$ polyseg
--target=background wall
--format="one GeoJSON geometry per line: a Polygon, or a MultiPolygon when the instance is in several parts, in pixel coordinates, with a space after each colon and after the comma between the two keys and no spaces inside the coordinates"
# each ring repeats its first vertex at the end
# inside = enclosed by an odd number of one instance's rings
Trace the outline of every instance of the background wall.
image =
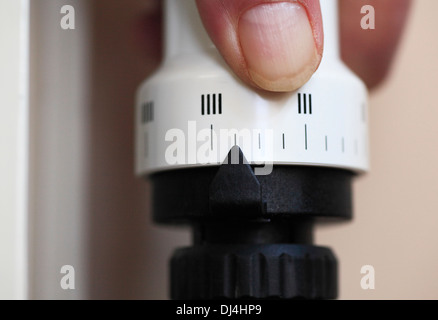
{"type": "Polygon", "coordinates": [[[410,21],[391,74],[385,85],[371,95],[371,172],[356,182],[355,191],[355,222],[343,226],[320,230],[317,242],[334,247],[341,262],[341,298],[368,299],[438,299],[438,276],[435,271],[438,267],[438,170],[436,166],[438,162],[438,106],[435,96],[436,88],[438,84],[438,21],[435,16],[438,9],[438,2],[416,0],[414,4],[410,21]],[[372,291],[363,291],[360,286],[360,267],[365,264],[372,264],[376,269],[376,289],[372,291]]]}
{"type": "Polygon", "coordinates": [[[16,1],[0,0],[0,41],[2,45],[0,52],[0,96],[2,100],[0,107],[0,215],[0,299],[21,299],[26,297],[27,287],[27,195],[28,183],[27,179],[28,155],[28,100],[27,87],[28,79],[27,64],[28,52],[27,47],[28,31],[28,3],[24,0],[16,1]]]}
{"type": "Polygon", "coordinates": [[[30,119],[29,138],[30,144],[29,189],[29,297],[41,299],[78,299],[88,295],[88,273],[87,268],[88,229],[90,213],[88,209],[90,155],[88,151],[90,133],[89,126],[90,107],[89,103],[90,87],[90,39],[89,10],[86,0],[75,0],[74,5],[76,14],[74,30],[64,30],[60,27],[61,7],[72,3],[67,0],[39,0],[30,2],[30,96],[29,101],[30,119]],[[72,265],[75,269],[75,290],[61,290],[60,281],[62,276],[61,267],[65,265],[72,265]]]}
{"type": "MultiPolygon", "coordinates": [[[[147,33],[158,21],[147,20],[151,2],[142,0],[107,0],[91,2],[87,28],[88,46],[81,46],[80,56],[85,60],[75,60],[74,52],[78,53],[74,36],[62,33],[56,39],[40,33],[45,42],[33,44],[37,48],[65,45],[71,51],[71,57],[58,52],[56,57],[63,56],[63,60],[50,60],[40,51],[33,51],[34,81],[33,146],[32,159],[36,161],[32,191],[32,218],[39,222],[33,231],[37,243],[32,243],[31,297],[166,299],[167,295],[167,262],[174,248],[190,243],[188,232],[152,225],[148,208],[148,185],[133,175],[133,108],[135,91],[141,81],[151,72],[156,61],[144,59],[153,47],[143,40],[142,31],[147,33]],[[59,266],[70,263],[77,264],[77,279],[79,288],[75,295],[68,295],[59,288],[59,266]],[[62,113],[63,99],[40,92],[54,92],[53,87],[66,88],[72,84],[80,99],[76,101],[69,90],[62,91],[70,99],[66,113],[62,113]],[[85,82],[69,82],[59,74],[70,75],[78,73],[85,82]],[[75,121],[76,126],[68,127],[58,122],[66,117],[75,121]],[[38,114],[38,109],[52,115],[52,122],[38,114]],[[42,156],[49,154],[50,164],[42,156]]],[[[418,1],[414,4],[410,22],[388,82],[371,95],[371,137],[372,171],[355,182],[355,220],[351,223],[318,228],[316,243],[334,248],[341,263],[341,299],[438,299],[438,276],[435,272],[438,266],[438,195],[438,141],[438,110],[434,97],[438,80],[438,20],[434,15],[438,10],[438,1],[418,1]],[[360,267],[367,264],[374,265],[376,272],[376,290],[365,291],[360,288],[360,267]]],[[[40,0],[39,4],[47,6],[33,11],[34,17],[48,21],[46,12],[54,1],[40,0]]],[[[55,6],[52,19],[59,22],[59,8],[55,6]]],[[[81,10],[79,5],[76,16],[84,14],[81,10]]],[[[151,41],[159,41],[155,34],[151,41]]]]}

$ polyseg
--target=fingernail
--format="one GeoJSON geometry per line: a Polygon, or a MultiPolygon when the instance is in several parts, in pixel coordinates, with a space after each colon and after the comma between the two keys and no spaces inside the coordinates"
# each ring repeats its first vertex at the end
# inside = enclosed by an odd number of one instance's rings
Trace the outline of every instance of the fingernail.
{"type": "Polygon", "coordinates": [[[299,3],[281,2],[279,3],[267,3],[253,7],[242,15],[239,22],[239,34],[241,47],[252,81],[260,87],[266,90],[283,92],[296,90],[308,81],[320,63],[320,59],[315,43],[311,26],[305,9],[299,3]]]}

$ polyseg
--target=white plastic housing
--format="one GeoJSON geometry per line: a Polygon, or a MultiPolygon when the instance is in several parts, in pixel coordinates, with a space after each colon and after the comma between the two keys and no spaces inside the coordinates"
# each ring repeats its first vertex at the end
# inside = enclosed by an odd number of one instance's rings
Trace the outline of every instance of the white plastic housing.
{"type": "Polygon", "coordinates": [[[165,170],[207,165],[217,165],[222,164],[232,146],[239,145],[250,163],[259,164],[324,166],[349,169],[359,173],[368,170],[368,157],[367,91],[364,83],[341,63],[339,55],[337,0],[321,1],[324,22],[325,44],[323,61],[311,80],[295,92],[280,94],[263,92],[247,86],[232,72],[209,39],[201,23],[194,0],[166,0],[166,51],[164,63],[157,73],[142,84],[138,92],[136,116],[136,173],[142,175],[165,170]]]}

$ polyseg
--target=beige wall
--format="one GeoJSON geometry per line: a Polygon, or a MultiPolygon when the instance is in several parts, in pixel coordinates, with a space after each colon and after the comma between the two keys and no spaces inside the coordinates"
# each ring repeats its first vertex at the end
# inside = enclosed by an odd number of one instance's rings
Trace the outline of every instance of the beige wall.
{"type": "Polygon", "coordinates": [[[438,20],[435,15],[438,10],[438,1],[415,0],[410,22],[391,75],[386,84],[371,95],[371,172],[356,182],[355,191],[355,220],[352,224],[320,230],[317,237],[318,243],[331,245],[336,251],[341,262],[341,299],[438,299],[438,231],[438,104],[436,100],[438,81],[438,20]],[[372,264],[376,269],[376,289],[372,291],[363,291],[360,286],[360,267],[365,264],[372,264]]]}

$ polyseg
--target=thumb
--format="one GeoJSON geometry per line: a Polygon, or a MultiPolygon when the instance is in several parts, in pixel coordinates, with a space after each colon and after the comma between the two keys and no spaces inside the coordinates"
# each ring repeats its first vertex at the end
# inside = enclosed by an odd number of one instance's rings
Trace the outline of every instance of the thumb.
{"type": "Polygon", "coordinates": [[[286,1],[270,0],[196,0],[203,23],[212,40],[224,58],[237,75],[248,84],[269,91],[284,92],[296,90],[308,81],[320,64],[323,48],[323,36],[322,21],[319,0],[290,0],[286,1]]]}

